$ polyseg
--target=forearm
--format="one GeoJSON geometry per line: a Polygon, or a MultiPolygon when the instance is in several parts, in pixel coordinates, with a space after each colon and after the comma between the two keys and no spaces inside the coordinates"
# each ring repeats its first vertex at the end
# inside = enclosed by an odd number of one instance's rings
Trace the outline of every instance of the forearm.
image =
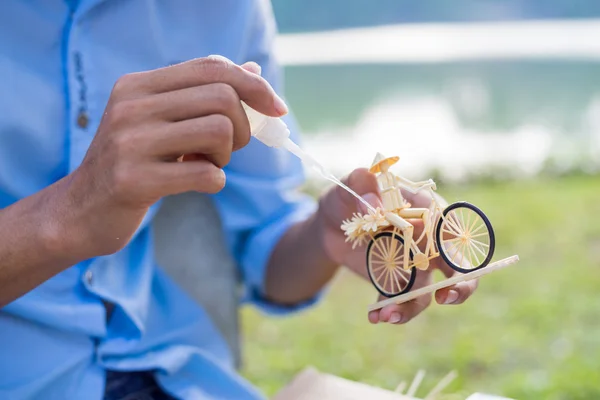
{"type": "Polygon", "coordinates": [[[62,228],[69,219],[68,210],[65,204],[60,204],[57,200],[59,193],[65,190],[69,183],[67,179],[63,179],[55,184],[0,211],[0,307],[4,306],[37,286],[58,273],[79,261],[81,256],[70,250],[69,239],[62,228]]]}
{"type": "Polygon", "coordinates": [[[290,228],[277,244],[268,264],[266,278],[266,295],[269,300],[281,304],[294,304],[305,301],[311,298],[328,283],[337,271],[338,265],[329,259],[323,247],[324,221],[317,212],[309,219],[290,228]]]}

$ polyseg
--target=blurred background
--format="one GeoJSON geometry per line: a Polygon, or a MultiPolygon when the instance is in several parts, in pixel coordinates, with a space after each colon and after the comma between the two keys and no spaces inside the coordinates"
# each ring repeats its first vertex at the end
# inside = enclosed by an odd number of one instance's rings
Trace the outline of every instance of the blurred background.
{"type": "MultiPolygon", "coordinates": [[[[268,394],[274,393],[309,364],[323,371],[393,390],[400,380],[411,380],[418,369],[425,368],[424,392],[454,368],[460,374],[448,390],[458,399],[477,390],[522,399],[600,399],[600,130],[600,3],[596,0],[452,0],[272,0],[281,34],[277,43],[278,56],[285,67],[285,94],[302,130],[304,147],[340,177],[359,167],[368,167],[376,151],[402,157],[393,170],[414,180],[435,178],[439,193],[451,201],[466,200],[484,209],[495,227],[497,242],[495,260],[518,253],[522,259],[517,265],[482,279],[477,295],[461,307],[434,306],[406,326],[369,325],[366,306],[374,301],[377,293],[371,285],[342,270],[320,306],[290,318],[277,320],[250,309],[243,310],[245,367],[243,373],[268,394]]],[[[329,186],[311,172],[307,190],[316,195],[329,186]]]]}

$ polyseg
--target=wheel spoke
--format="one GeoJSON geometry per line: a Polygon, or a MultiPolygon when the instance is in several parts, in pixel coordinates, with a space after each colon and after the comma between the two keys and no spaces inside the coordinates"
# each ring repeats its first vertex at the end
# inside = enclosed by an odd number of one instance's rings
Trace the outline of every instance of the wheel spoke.
{"type": "Polygon", "coordinates": [[[465,252],[464,254],[465,242],[463,242],[460,247],[461,259],[460,264],[459,262],[459,267],[463,268],[462,267],[462,264],[464,260],[465,252]]]}
{"type": "Polygon", "coordinates": [[[473,241],[471,241],[472,244],[475,249],[485,258],[487,255],[478,245],[478,244],[473,241]]]}
{"type": "MultiPolygon", "coordinates": [[[[403,278],[402,275],[396,274],[398,273],[393,273],[398,290],[398,292],[401,292],[403,288],[402,282],[401,282],[399,278],[403,278]]],[[[392,271],[394,272],[398,271],[396,270],[392,271]]]]}
{"type": "Polygon", "coordinates": [[[451,241],[444,241],[441,243],[444,250],[450,257],[451,260],[454,255],[453,250],[453,248],[457,246],[451,241]]]}
{"type": "Polygon", "coordinates": [[[448,223],[444,226],[443,226],[442,230],[447,234],[451,235],[454,237],[460,237],[462,234],[459,232],[457,232],[455,227],[448,223]]]}
{"type": "Polygon", "coordinates": [[[442,242],[442,244],[443,248],[448,250],[447,253],[450,253],[450,259],[454,264],[455,260],[455,256],[456,258],[458,254],[458,246],[460,242],[463,239],[459,238],[456,238],[448,240],[442,242]]]}
{"type": "Polygon", "coordinates": [[[381,250],[382,258],[387,261],[387,251],[388,253],[387,246],[387,237],[382,237],[381,242],[381,250]]]}
{"type": "Polygon", "coordinates": [[[451,219],[450,217],[449,220],[450,223],[453,227],[459,234],[462,233],[462,229],[459,222],[459,218],[458,212],[457,210],[453,210],[450,215],[451,215],[451,219]]]}
{"type": "Polygon", "coordinates": [[[372,257],[376,257],[378,259],[382,261],[386,261],[385,260],[381,251],[380,246],[380,240],[375,240],[374,245],[374,247],[372,251],[372,257]]]}
{"type": "Polygon", "coordinates": [[[390,290],[389,288],[390,293],[393,293],[394,291],[394,282],[395,278],[393,272],[393,270],[389,270],[389,282],[390,290]]]}
{"type": "Polygon", "coordinates": [[[395,293],[394,290],[394,285],[395,279],[394,275],[390,269],[390,293],[395,293]]]}
{"type": "Polygon", "coordinates": [[[469,230],[472,233],[477,223],[480,218],[477,218],[480,216],[476,214],[475,218],[474,219],[472,224],[470,225],[469,230]]]}
{"type": "Polygon", "coordinates": [[[475,256],[472,246],[469,246],[469,244],[466,244],[467,249],[469,254],[469,267],[473,267],[474,265],[473,261],[477,261],[477,267],[479,264],[479,262],[475,256]]]}
{"type": "Polygon", "coordinates": [[[474,213],[470,212],[469,211],[467,215],[468,217],[465,223],[465,228],[467,234],[470,230],[471,219],[473,215],[472,214],[474,213]]]}
{"type": "Polygon", "coordinates": [[[485,231],[487,232],[480,233],[475,235],[470,235],[470,238],[473,238],[485,236],[489,236],[489,232],[485,231]]]}
{"type": "MultiPolygon", "coordinates": [[[[397,247],[390,260],[390,261],[395,260],[397,260],[397,258],[399,254],[403,249],[404,245],[398,241],[400,245],[401,246],[397,246],[397,247]]],[[[401,256],[403,257],[404,255],[402,254],[401,256]]]]}
{"type": "Polygon", "coordinates": [[[378,284],[379,284],[381,277],[386,273],[387,269],[386,267],[379,275],[375,280],[378,284]]]}
{"type": "Polygon", "coordinates": [[[388,269],[386,269],[386,273],[383,286],[385,291],[386,289],[387,291],[387,284],[390,274],[390,270],[388,269]]]}
{"type": "Polygon", "coordinates": [[[377,248],[374,248],[371,253],[371,258],[374,259],[379,262],[385,262],[385,260],[377,248]]]}
{"type": "Polygon", "coordinates": [[[379,257],[382,259],[384,259],[384,252],[382,247],[382,243],[383,239],[384,238],[380,237],[376,239],[374,243],[376,248],[377,248],[379,257]]]}
{"type": "Polygon", "coordinates": [[[377,272],[383,268],[387,267],[386,266],[386,264],[381,264],[381,265],[371,268],[372,273],[377,272]]]}
{"type": "Polygon", "coordinates": [[[461,208],[457,208],[456,211],[457,216],[458,216],[457,220],[457,224],[461,229],[463,233],[466,231],[466,227],[464,225],[464,216],[463,209],[461,208]]]}
{"type": "Polygon", "coordinates": [[[451,235],[455,237],[457,237],[461,235],[456,233],[456,232],[445,229],[445,226],[444,228],[443,226],[442,231],[451,235]]]}
{"type": "MultiPolygon", "coordinates": [[[[484,259],[488,255],[482,250],[474,243],[472,243],[474,249],[477,250],[478,253],[482,255],[484,259]]],[[[479,256],[477,259],[477,263],[480,264],[479,260],[479,256]]]]}
{"type": "Polygon", "coordinates": [[[459,245],[453,244],[455,243],[449,243],[451,244],[453,249],[453,253],[451,258],[451,262],[454,263],[455,263],[455,256],[456,258],[459,254],[459,245]]]}
{"type": "Polygon", "coordinates": [[[407,283],[409,282],[409,279],[404,276],[403,271],[402,269],[395,269],[396,274],[399,276],[407,283]]]}
{"type": "Polygon", "coordinates": [[[485,223],[483,221],[479,221],[481,222],[481,225],[479,225],[473,230],[471,232],[472,235],[478,233],[482,228],[486,228],[487,227],[485,223]]]}
{"type": "Polygon", "coordinates": [[[462,239],[463,238],[455,237],[457,238],[443,240],[443,242],[452,242],[461,241],[462,239]]]}
{"type": "Polygon", "coordinates": [[[489,248],[489,244],[487,244],[477,240],[471,238],[470,240],[473,242],[478,244],[486,248],[489,248]]]}
{"type": "Polygon", "coordinates": [[[371,260],[371,263],[382,264],[384,264],[385,266],[386,262],[385,260],[371,260]]]}
{"type": "MultiPolygon", "coordinates": [[[[446,220],[450,229],[455,231],[453,232],[458,236],[462,235],[461,229],[460,228],[454,220],[452,219],[453,215],[449,215],[451,216],[446,216],[445,222],[446,220]]],[[[451,213],[454,214],[456,213],[451,213]]]]}
{"type": "MultiPolygon", "coordinates": [[[[477,263],[477,266],[481,265],[481,260],[480,262],[479,257],[476,251],[474,250],[480,251],[474,243],[470,243],[473,245],[469,247],[477,263]]],[[[485,255],[484,256],[485,258],[485,255]]]]}
{"type": "Polygon", "coordinates": [[[455,223],[458,228],[461,235],[464,235],[465,231],[465,229],[463,225],[464,223],[462,215],[463,214],[457,211],[457,217],[455,223]]]}
{"type": "Polygon", "coordinates": [[[393,270],[395,271],[394,272],[403,279],[404,279],[405,282],[408,282],[408,280],[404,275],[405,270],[402,268],[397,268],[393,270]]]}

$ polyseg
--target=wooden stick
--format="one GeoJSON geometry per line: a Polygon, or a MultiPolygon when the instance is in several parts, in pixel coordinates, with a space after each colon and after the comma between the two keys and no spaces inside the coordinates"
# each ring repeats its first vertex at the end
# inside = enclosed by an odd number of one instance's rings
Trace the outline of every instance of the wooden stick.
{"type": "Polygon", "coordinates": [[[425,375],[425,371],[423,370],[418,370],[418,371],[406,394],[407,397],[414,397],[415,394],[423,379],[425,375]]]}
{"type": "Polygon", "coordinates": [[[458,375],[456,371],[452,371],[446,375],[427,395],[424,399],[425,400],[434,400],[436,396],[444,390],[458,375]]]}
{"type": "Polygon", "coordinates": [[[402,394],[407,385],[406,381],[403,381],[399,383],[395,390],[396,393],[402,394]]]}
{"type": "Polygon", "coordinates": [[[460,282],[472,280],[480,277],[513,264],[517,263],[519,260],[518,254],[495,262],[483,268],[466,274],[459,274],[450,278],[401,295],[386,299],[375,303],[369,306],[367,310],[371,311],[380,309],[387,305],[394,304],[401,304],[407,302],[425,294],[438,290],[442,288],[448,287],[460,282]]]}

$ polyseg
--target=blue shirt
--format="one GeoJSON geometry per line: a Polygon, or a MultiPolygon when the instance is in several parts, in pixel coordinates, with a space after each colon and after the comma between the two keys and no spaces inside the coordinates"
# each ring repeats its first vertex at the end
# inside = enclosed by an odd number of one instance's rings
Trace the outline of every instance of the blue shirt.
{"type": "MultiPolygon", "coordinates": [[[[78,167],[95,133],[116,78],[128,73],[157,68],[190,59],[219,53],[239,64],[252,59],[262,65],[263,75],[278,89],[278,70],[271,53],[276,28],[268,2],[256,0],[3,0],[0,4],[0,209],[5,207],[52,184],[78,167]]],[[[128,247],[114,255],[92,259],[71,267],[0,310],[0,399],[102,399],[105,382],[105,370],[155,370],[158,381],[167,392],[181,399],[258,399],[261,395],[236,373],[228,349],[205,312],[163,273],[153,257],[150,226],[158,204],[151,209],[128,247]],[[107,323],[103,299],[117,305],[107,323]],[[93,273],[93,280],[84,279],[93,273]]],[[[242,271],[248,300],[274,313],[291,311],[262,300],[265,268],[274,245],[290,225],[304,218],[314,210],[314,203],[294,193],[304,178],[300,162],[284,151],[269,148],[253,139],[247,147],[235,153],[226,169],[227,186],[214,197],[231,249],[242,271]]]]}

